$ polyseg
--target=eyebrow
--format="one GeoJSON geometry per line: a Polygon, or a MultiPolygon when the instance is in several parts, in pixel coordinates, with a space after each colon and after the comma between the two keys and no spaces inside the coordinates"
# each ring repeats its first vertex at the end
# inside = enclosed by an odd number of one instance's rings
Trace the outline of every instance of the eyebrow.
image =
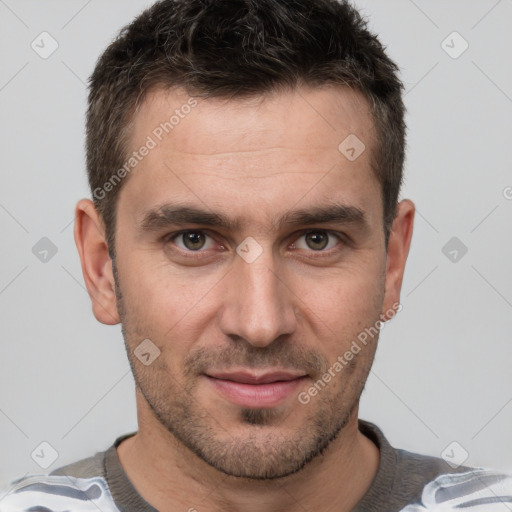
{"type": "MultiPolygon", "coordinates": [[[[193,224],[225,229],[229,231],[235,231],[240,230],[242,223],[240,219],[233,220],[220,213],[212,212],[191,206],[164,204],[155,209],[147,211],[138,225],[138,231],[142,234],[159,231],[172,225],[193,224]]],[[[305,209],[293,210],[286,213],[280,218],[273,222],[273,227],[332,223],[359,225],[363,227],[367,226],[367,221],[363,210],[354,206],[334,203],[323,206],[318,206],[305,209]]]]}

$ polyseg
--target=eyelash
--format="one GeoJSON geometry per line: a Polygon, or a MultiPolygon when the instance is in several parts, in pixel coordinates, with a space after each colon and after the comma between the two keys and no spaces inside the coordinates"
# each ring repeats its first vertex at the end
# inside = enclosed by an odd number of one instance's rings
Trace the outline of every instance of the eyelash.
{"type": "MultiPolygon", "coordinates": [[[[308,252],[319,254],[317,256],[312,256],[313,258],[318,257],[324,257],[321,255],[332,255],[332,252],[340,251],[339,245],[347,242],[345,234],[323,229],[310,229],[300,233],[299,239],[300,238],[311,233],[321,233],[329,235],[329,237],[333,237],[337,238],[339,242],[336,246],[326,250],[321,250],[315,251],[311,249],[308,252]]],[[[163,239],[164,243],[172,242],[182,235],[192,233],[198,233],[203,234],[213,239],[215,238],[209,234],[207,230],[200,230],[188,229],[166,235],[163,239]]],[[[203,253],[209,251],[200,249],[196,251],[183,249],[179,247],[176,250],[187,253],[187,257],[197,258],[201,258],[203,253]]],[[[302,251],[306,249],[298,249],[302,251]]],[[[294,245],[297,242],[293,242],[294,245]]]]}

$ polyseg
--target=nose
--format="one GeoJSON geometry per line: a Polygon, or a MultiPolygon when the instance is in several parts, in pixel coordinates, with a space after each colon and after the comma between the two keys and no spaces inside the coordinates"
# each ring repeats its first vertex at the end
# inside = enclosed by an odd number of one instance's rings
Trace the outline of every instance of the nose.
{"type": "Polygon", "coordinates": [[[279,275],[279,271],[274,266],[271,255],[265,257],[263,253],[255,262],[248,263],[240,258],[235,262],[235,268],[228,274],[228,278],[225,283],[224,305],[220,314],[220,327],[224,334],[233,338],[242,338],[255,347],[265,347],[281,336],[293,334],[297,325],[297,320],[294,308],[296,298],[286,282],[284,275],[279,275]]]}

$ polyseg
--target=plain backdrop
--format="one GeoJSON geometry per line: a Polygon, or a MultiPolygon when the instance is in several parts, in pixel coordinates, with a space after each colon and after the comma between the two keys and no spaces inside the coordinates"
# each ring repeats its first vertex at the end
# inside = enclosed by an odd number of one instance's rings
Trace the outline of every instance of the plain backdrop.
{"type": "MultiPolygon", "coordinates": [[[[405,187],[401,196],[411,198],[418,208],[411,250],[404,280],[401,313],[383,330],[373,369],[362,397],[360,417],[377,423],[395,446],[437,456],[451,450],[468,464],[512,471],[512,188],[512,58],[512,0],[463,0],[361,0],[356,2],[399,66],[406,89],[408,140],[405,187]]],[[[121,27],[152,2],[141,0],[0,0],[0,142],[0,225],[1,229],[0,304],[2,347],[0,362],[0,487],[25,474],[51,470],[109,447],[117,436],[137,429],[133,384],[119,326],[109,327],[99,324],[92,315],[73,238],[73,210],[77,200],[88,195],[83,152],[86,82],[99,55],[121,27]],[[31,456],[45,447],[55,450],[56,460],[45,470],[31,456]],[[52,248],[45,263],[37,257],[38,243],[52,248]],[[41,57],[42,46],[49,52],[56,43],[59,47],[45,59],[41,57]],[[32,47],[43,38],[38,54],[32,47]]]]}

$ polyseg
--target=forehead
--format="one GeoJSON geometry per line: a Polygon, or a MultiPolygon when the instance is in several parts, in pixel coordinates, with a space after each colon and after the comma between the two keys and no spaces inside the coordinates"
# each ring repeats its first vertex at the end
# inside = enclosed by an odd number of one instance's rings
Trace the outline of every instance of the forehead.
{"type": "Polygon", "coordinates": [[[286,209],[300,202],[302,207],[308,202],[345,202],[363,210],[380,200],[380,187],[370,166],[370,155],[374,142],[374,129],[368,103],[362,94],[347,88],[324,87],[312,89],[299,89],[241,99],[208,98],[203,99],[191,97],[181,89],[167,90],[157,89],[148,94],[133,117],[132,131],[129,145],[132,151],[139,153],[137,163],[123,187],[119,200],[119,212],[126,206],[137,221],[151,208],[174,201],[195,205],[208,209],[246,216],[270,216],[277,208],[286,209]]]}
{"type": "Polygon", "coordinates": [[[269,135],[276,146],[298,149],[337,149],[337,142],[343,134],[354,133],[370,144],[373,139],[373,123],[368,102],[361,92],[346,87],[325,86],[316,88],[300,88],[244,98],[201,98],[189,96],[183,89],[177,88],[169,90],[157,88],[149,92],[135,114],[133,120],[131,141],[135,146],[150,133],[157,140],[184,152],[193,153],[207,152],[211,149],[217,153],[223,150],[240,152],[257,151],[267,144],[269,135]]]}

